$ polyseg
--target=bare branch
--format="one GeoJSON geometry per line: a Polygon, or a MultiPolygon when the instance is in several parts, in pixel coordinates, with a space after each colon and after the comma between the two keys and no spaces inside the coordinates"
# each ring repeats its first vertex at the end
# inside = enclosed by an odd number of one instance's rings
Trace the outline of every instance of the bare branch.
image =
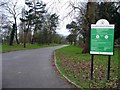
{"type": "Polygon", "coordinates": [[[14,13],[14,12],[8,5],[7,3],[5,6],[5,7],[8,12],[13,15],[14,13]]]}

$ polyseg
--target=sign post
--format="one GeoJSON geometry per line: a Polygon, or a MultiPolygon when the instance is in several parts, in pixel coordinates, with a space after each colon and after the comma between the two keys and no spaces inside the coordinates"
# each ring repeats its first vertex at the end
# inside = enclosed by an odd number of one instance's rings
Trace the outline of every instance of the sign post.
{"type": "MultiPolygon", "coordinates": [[[[101,19],[99,20],[98,20],[96,24],[91,24],[91,31],[90,46],[90,54],[94,55],[94,54],[109,55],[108,60],[108,75],[107,79],[109,80],[110,74],[110,55],[113,55],[114,41],[114,26],[113,24],[109,24],[109,22],[105,19],[101,19]]],[[[92,55],[91,68],[91,75],[93,75],[93,57],[92,55]]],[[[94,76],[91,76],[91,80],[92,78],[94,76]]]]}
{"type": "Polygon", "coordinates": [[[93,78],[93,63],[94,55],[92,55],[91,58],[91,81],[93,78]]]}
{"type": "Polygon", "coordinates": [[[108,71],[107,80],[109,80],[110,76],[110,58],[111,56],[109,54],[108,59],[108,71]]]}

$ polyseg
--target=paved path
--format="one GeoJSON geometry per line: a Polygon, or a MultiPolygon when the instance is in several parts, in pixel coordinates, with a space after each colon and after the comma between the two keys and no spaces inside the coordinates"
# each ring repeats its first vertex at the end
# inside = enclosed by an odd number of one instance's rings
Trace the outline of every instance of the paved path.
{"type": "Polygon", "coordinates": [[[2,84],[3,82],[2,87],[5,88],[70,88],[71,86],[66,83],[68,82],[66,82],[60,78],[60,77],[55,71],[52,65],[51,58],[52,55],[54,50],[60,48],[65,47],[63,46],[57,46],[55,47],[51,47],[38,49],[30,50],[21,51],[17,51],[6,53],[3,54],[2,59],[3,57],[2,66],[3,71],[2,84]]]}

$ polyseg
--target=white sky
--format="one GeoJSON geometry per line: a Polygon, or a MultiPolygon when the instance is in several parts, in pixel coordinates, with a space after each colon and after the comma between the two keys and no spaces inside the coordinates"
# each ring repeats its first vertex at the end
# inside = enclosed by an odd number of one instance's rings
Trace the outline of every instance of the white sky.
{"type": "Polygon", "coordinates": [[[83,2],[84,1],[84,2],[88,0],[43,0],[41,0],[47,4],[48,7],[49,5],[48,9],[52,3],[51,9],[50,7],[49,11],[55,13],[53,12],[57,13],[58,16],[59,14],[60,24],[57,30],[56,31],[60,34],[65,35],[65,36],[70,34],[69,30],[67,28],[66,30],[66,25],[70,23],[73,19],[74,18],[74,14],[71,16],[68,15],[68,13],[73,9],[69,6],[69,2],[73,2],[77,4],[77,2],[83,2]]]}
{"type": "MultiPolygon", "coordinates": [[[[71,34],[68,32],[70,31],[66,29],[66,25],[72,21],[74,17],[74,15],[71,17],[66,15],[70,12],[71,8],[67,6],[69,6],[69,4],[70,1],[73,2],[77,2],[78,0],[45,0],[41,0],[48,5],[47,6],[46,8],[48,8],[50,13],[57,13],[58,16],[59,14],[60,23],[56,31],[57,31],[57,33],[64,35],[66,35],[64,36],[71,34]],[[65,17],[66,16],[68,17],[65,17]]],[[[23,8],[25,4],[25,0],[12,0],[10,1],[16,2],[17,1],[20,8],[21,8],[19,12],[21,12],[22,6],[23,8]]],[[[85,2],[87,0],[84,0],[85,2]]],[[[78,1],[83,1],[81,0],[78,1]]],[[[18,19],[19,21],[19,18],[18,19]]]]}
{"type": "MultiPolygon", "coordinates": [[[[46,8],[48,8],[50,13],[57,13],[58,16],[59,14],[60,23],[56,31],[60,34],[65,35],[65,36],[71,34],[68,32],[70,31],[66,29],[66,25],[70,23],[73,19],[74,18],[74,14],[73,12],[71,17],[66,15],[68,15],[68,13],[73,9],[71,7],[67,7],[69,6],[69,2],[73,2],[77,4],[79,3],[77,2],[86,2],[89,0],[41,0],[48,5],[47,6],[46,8]]],[[[25,3],[25,0],[9,0],[15,2],[17,1],[19,5],[20,8],[24,7],[25,3]]],[[[20,11],[21,13],[21,8],[20,11]]]]}

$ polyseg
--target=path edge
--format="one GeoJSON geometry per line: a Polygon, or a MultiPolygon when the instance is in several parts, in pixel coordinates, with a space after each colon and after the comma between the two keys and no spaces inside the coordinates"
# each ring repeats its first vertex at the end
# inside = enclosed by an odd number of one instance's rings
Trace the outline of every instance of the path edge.
{"type": "Polygon", "coordinates": [[[54,50],[53,55],[54,63],[57,70],[60,74],[62,77],[63,75],[63,79],[64,77],[68,82],[76,87],[82,89],[80,90],[85,90],[83,88],[72,81],[66,76],[62,73],[57,64],[56,54],[54,50]]]}

